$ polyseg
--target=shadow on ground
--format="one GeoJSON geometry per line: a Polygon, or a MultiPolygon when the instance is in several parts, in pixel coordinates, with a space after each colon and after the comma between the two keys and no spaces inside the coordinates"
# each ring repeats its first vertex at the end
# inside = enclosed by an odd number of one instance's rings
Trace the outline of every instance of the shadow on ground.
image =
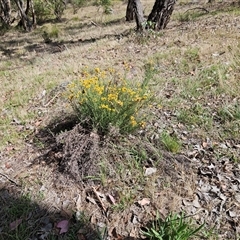
{"type": "Polygon", "coordinates": [[[78,220],[74,215],[70,217],[52,206],[48,207],[39,205],[36,201],[32,201],[30,195],[21,195],[20,191],[14,186],[10,186],[10,185],[0,190],[0,240],[14,240],[19,239],[24,240],[29,239],[33,240],[42,239],[60,239],[79,240],[77,239],[92,240],[103,239],[104,235],[100,230],[91,225],[83,213],[78,220]]]}
{"type": "MultiPolygon", "coordinates": [[[[117,33],[116,32],[95,37],[91,37],[83,39],[79,38],[72,36],[74,40],[70,40],[60,41],[54,40],[46,36],[42,35],[42,41],[37,42],[31,37],[27,36],[23,38],[9,39],[3,39],[2,44],[0,48],[0,54],[6,58],[20,58],[22,57],[31,60],[28,54],[33,52],[37,54],[40,53],[48,53],[52,54],[64,51],[70,48],[82,45],[89,44],[96,42],[103,39],[114,39],[118,40],[124,37],[129,35],[131,33],[131,29],[125,30],[121,32],[117,33]],[[22,50],[20,51],[18,46],[22,46],[22,50]]],[[[103,25],[98,25],[100,26],[115,25],[120,25],[123,21],[122,19],[118,19],[103,25]]],[[[78,27],[76,29],[89,28],[89,25],[85,24],[78,27]]],[[[66,26],[66,30],[71,27],[66,26]]]]}
{"type": "MultiPolygon", "coordinates": [[[[29,239],[34,240],[45,240],[49,239],[54,240],[56,239],[61,240],[101,240],[108,239],[106,228],[99,229],[98,227],[92,226],[86,216],[85,217],[83,212],[77,221],[75,215],[71,216],[71,217],[62,212],[58,209],[51,206],[40,206],[37,202],[32,200],[30,195],[22,195],[19,188],[9,184],[9,185],[0,190],[0,240],[14,240],[18,239],[25,240],[29,239]],[[67,228],[65,224],[65,223],[67,223],[67,228]]],[[[116,238],[123,240],[134,240],[134,238],[126,238],[116,238]]]]}
{"type": "Polygon", "coordinates": [[[46,38],[44,43],[37,43],[29,44],[29,45],[24,48],[29,52],[35,51],[37,53],[46,52],[50,53],[54,53],[61,52],[70,48],[82,45],[89,44],[99,41],[103,39],[114,39],[119,40],[124,37],[128,36],[131,32],[131,28],[130,30],[126,30],[122,32],[110,34],[107,34],[96,37],[92,37],[84,39],[80,38],[75,40],[58,41],[54,41],[50,39],[46,38]]]}

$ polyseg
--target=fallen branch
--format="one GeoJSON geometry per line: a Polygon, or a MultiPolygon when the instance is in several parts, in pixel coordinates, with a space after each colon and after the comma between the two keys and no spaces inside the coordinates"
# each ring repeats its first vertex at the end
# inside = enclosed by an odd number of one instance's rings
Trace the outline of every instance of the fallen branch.
{"type": "Polygon", "coordinates": [[[185,11],[184,13],[187,13],[189,11],[198,9],[199,10],[206,11],[204,12],[208,13],[210,12],[206,9],[202,7],[194,7],[196,8],[192,8],[185,11]]]}
{"type": "Polygon", "coordinates": [[[48,107],[56,98],[60,96],[61,92],[58,93],[47,102],[44,106],[44,107],[48,107]]]}
{"type": "Polygon", "coordinates": [[[15,184],[16,186],[20,186],[18,183],[6,175],[2,173],[0,173],[0,175],[4,177],[10,181],[10,182],[15,184]]]}
{"type": "Polygon", "coordinates": [[[97,198],[97,199],[99,202],[99,203],[106,214],[106,212],[107,210],[104,205],[96,190],[95,187],[92,187],[93,192],[97,198]]]}

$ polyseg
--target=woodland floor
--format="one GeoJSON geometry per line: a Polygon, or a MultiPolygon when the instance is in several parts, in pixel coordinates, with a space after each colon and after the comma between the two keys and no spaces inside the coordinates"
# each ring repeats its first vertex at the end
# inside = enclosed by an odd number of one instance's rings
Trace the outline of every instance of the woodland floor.
{"type": "MultiPolygon", "coordinates": [[[[30,33],[11,31],[1,36],[0,55],[0,77],[2,86],[0,90],[0,207],[0,239],[98,239],[99,233],[105,231],[105,239],[142,239],[141,230],[155,219],[157,212],[164,218],[171,212],[179,213],[184,212],[199,224],[206,223],[204,232],[211,231],[205,239],[239,239],[240,231],[240,86],[240,6],[236,3],[231,3],[223,1],[210,4],[179,2],[167,29],[159,33],[149,32],[142,36],[134,32],[135,23],[125,23],[124,18],[125,5],[119,2],[113,5],[113,15],[105,15],[95,7],[88,7],[73,16],[70,9],[63,22],[45,24],[30,33]],[[78,77],[84,67],[105,69],[111,67],[122,70],[127,63],[130,69],[128,77],[134,79],[142,79],[144,66],[150,65],[155,69],[150,85],[156,99],[146,112],[150,117],[145,129],[128,136],[112,135],[103,139],[94,132],[89,131],[78,125],[69,105],[62,95],[67,84],[78,77]],[[52,28],[52,24],[59,30],[59,36],[49,43],[45,43],[42,34],[52,28]],[[168,146],[163,136],[164,131],[176,141],[180,149],[175,152],[168,146]],[[70,225],[68,232],[60,235],[56,224],[62,220],[67,220],[70,225]]],[[[146,13],[150,11],[152,2],[143,1],[146,13]]],[[[203,232],[198,239],[204,239],[203,232]]]]}

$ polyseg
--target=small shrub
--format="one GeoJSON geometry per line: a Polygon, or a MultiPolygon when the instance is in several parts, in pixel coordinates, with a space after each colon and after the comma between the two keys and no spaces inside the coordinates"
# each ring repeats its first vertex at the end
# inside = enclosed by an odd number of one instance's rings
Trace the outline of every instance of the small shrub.
{"type": "Polygon", "coordinates": [[[47,20],[47,19],[51,19],[53,16],[53,12],[51,8],[51,4],[47,1],[40,0],[36,0],[34,3],[34,7],[35,13],[38,18],[38,23],[41,23],[47,20]]]}
{"type": "Polygon", "coordinates": [[[55,39],[59,38],[60,32],[59,28],[55,25],[47,25],[42,28],[42,36],[44,40],[46,43],[51,42],[52,42],[54,38],[55,39]]]}
{"type": "Polygon", "coordinates": [[[71,83],[68,87],[68,98],[81,123],[87,122],[101,134],[106,134],[113,128],[121,133],[130,133],[144,125],[143,117],[140,116],[140,112],[150,99],[150,95],[148,89],[147,78],[140,84],[132,84],[111,68],[107,71],[103,71],[97,68],[91,73],[85,70],[82,74],[82,77],[78,80],[71,83]]]}
{"type": "Polygon", "coordinates": [[[178,139],[175,137],[170,136],[168,133],[164,132],[163,132],[161,136],[161,140],[164,145],[168,151],[173,152],[171,153],[176,153],[180,151],[181,147],[181,145],[178,139]]]}
{"type": "Polygon", "coordinates": [[[196,63],[194,64],[200,63],[200,60],[199,49],[195,48],[191,48],[193,49],[189,49],[184,52],[184,56],[186,60],[190,61],[192,63],[196,63]]]}
{"type": "Polygon", "coordinates": [[[86,1],[84,0],[71,0],[70,2],[73,8],[73,13],[76,14],[77,14],[78,10],[84,6],[85,4],[86,6],[86,1]]]}
{"type": "Polygon", "coordinates": [[[205,12],[187,12],[179,14],[178,13],[177,20],[181,22],[186,22],[193,21],[197,19],[202,16],[206,15],[209,12],[203,11],[205,12]]]}
{"type": "Polygon", "coordinates": [[[206,129],[210,129],[212,126],[213,122],[213,118],[212,114],[208,108],[207,107],[203,107],[201,104],[197,103],[194,103],[189,109],[185,108],[183,109],[179,109],[177,114],[177,118],[181,123],[186,124],[190,126],[194,126],[203,127],[206,129]]]}
{"type": "Polygon", "coordinates": [[[153,240],[166,240],[164,239],[173,240],[187,240],[194,236],[203,228],[204,224],[198,227],[195,227],[192,222],[187,219],[183,214],[180,215],[176,214],[171,214],[164,220],[160,219],[157,213],[157,218],[154,222],[153,220],[152,226],[151,228],[147,228],[147,230],[142,232],[148,239],[153,240]]]}
{"type": "Polygon", "coordinates": [[[57,20],[60,20],[62,17],[64,13],[65,8],[66,10],[66,5],[65,1],[59,0],[49,0],[50,6],[51,4],[51,9],[53,9],[54,14],[57,20]]]}
{"type": "Polygon", "coordinates": [[[104,8],[104,13],[106,14],[110,14],[111,12],[111,7],[112,1],[110,0],[96,0],[95,3],[96,5],[101,6],[104,8]]]}
{"type": "Polygon", "coordinates": [[[220,111],[219,109],[218,114],[220,118],[223,122],[230,121],[240,120],[240,105],[238,104],[234,104],[236,105],[231,105],[220,108],[220,111]]]}

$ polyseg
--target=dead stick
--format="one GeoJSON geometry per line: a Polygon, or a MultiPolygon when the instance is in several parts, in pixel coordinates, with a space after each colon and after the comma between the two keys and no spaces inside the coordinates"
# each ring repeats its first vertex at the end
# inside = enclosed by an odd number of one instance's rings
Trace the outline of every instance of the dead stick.
{"type": "Polygon", "coordinates": [[[48,107],[61,93],[58,93],[44,105],[44,107],[48,107]]]}
{"type": "Polygon", "coordinates": [[[202,7],[194,7],[196,8],[192,8],[185,11],[184,13],[187,13],[189,11],[199,9],[197,10],[202,10],[206,12],[207,13],[208,13],[210,12],[206,9],[202,7]]]}
{"type": "Polygon", "coordinates": [[[105,207],[104,206],[104,205],[97,192],[95,188],[96,187],[92,187],[92,189],[98,200],[100,204],[104,211],[105,213],[107,211],[105,207]]]}
{"type": "Polygon", "coordinates": [[[13,183],[17,186],[21,186],[19,184],[10,178],[6,175],[2,173],[0,173],[0,175],[4,177],[9,180],[9,181],[13,183]]]}

